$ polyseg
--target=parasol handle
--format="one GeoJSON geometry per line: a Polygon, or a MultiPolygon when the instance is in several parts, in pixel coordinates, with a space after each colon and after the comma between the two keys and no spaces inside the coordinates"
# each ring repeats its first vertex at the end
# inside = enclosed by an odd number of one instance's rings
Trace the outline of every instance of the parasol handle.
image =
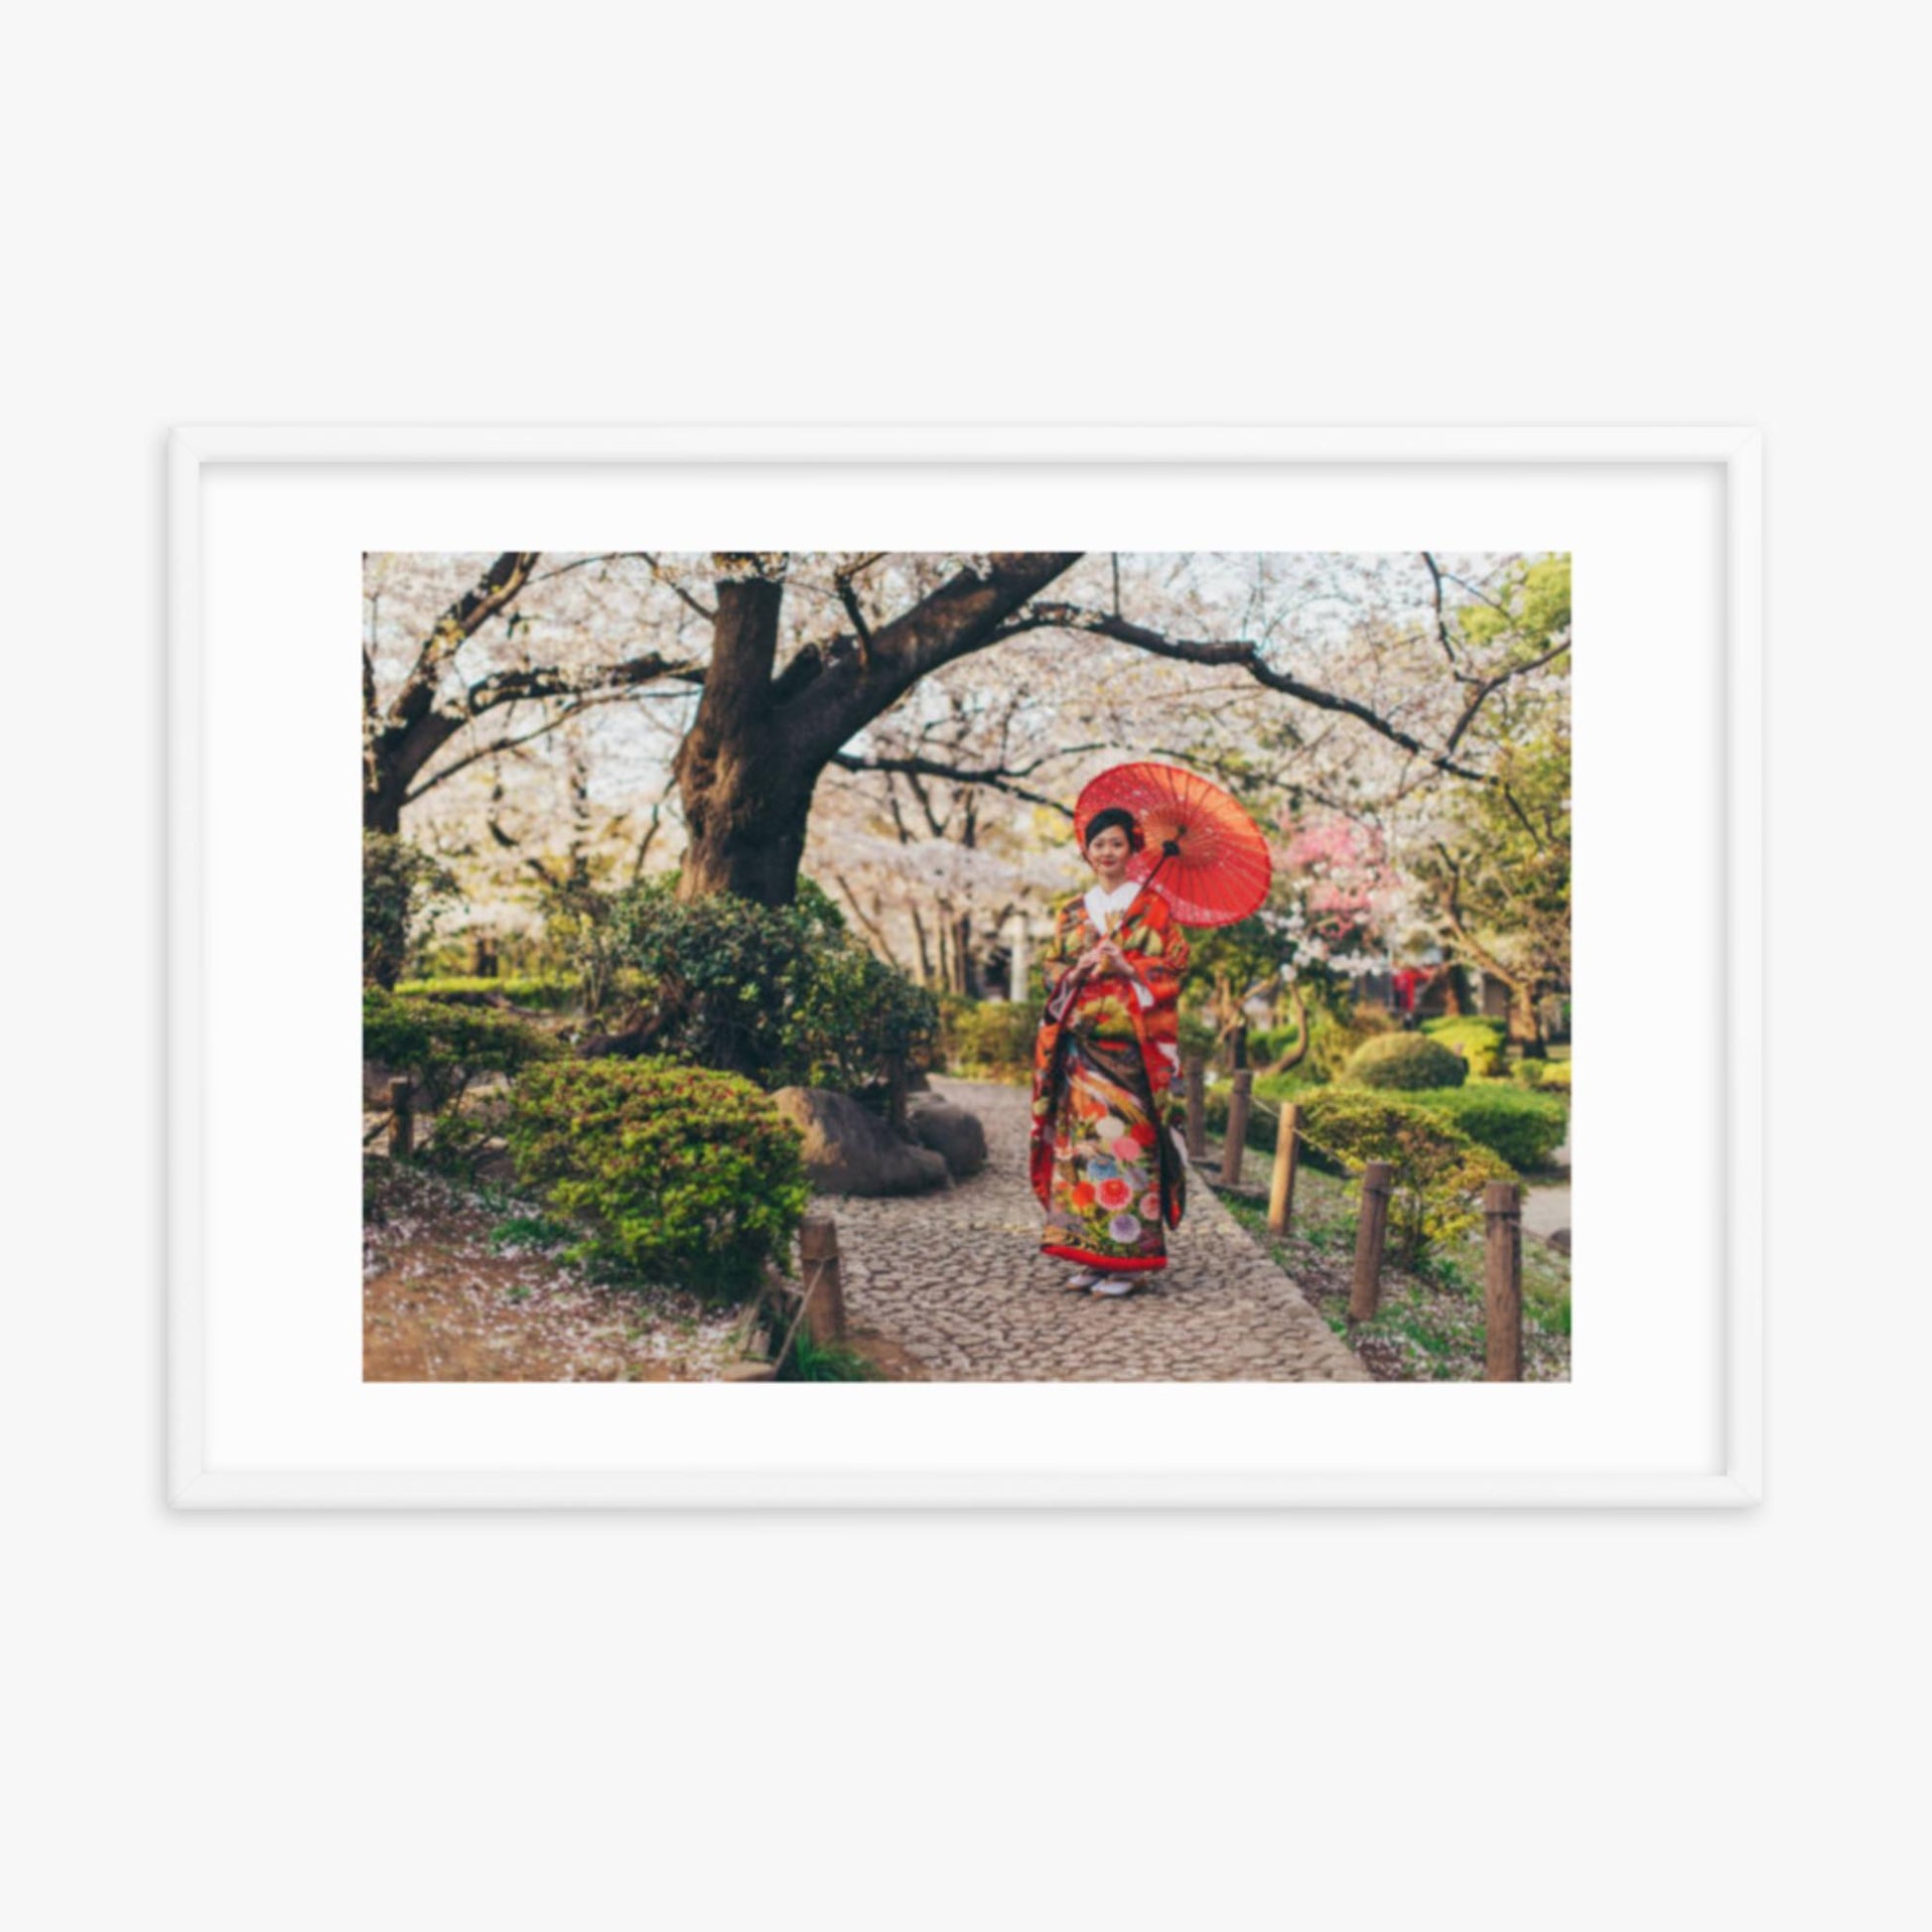
{"type": "MultiPolygon", "coordinates": [[[[1170,858],[1180,856],[1181,849],[1176,836],[1164,839],[1162,847],[1162,856],[1148,875],[1144,884],[1151,884],[1162,868],[1170,858]]],[[[1178,834],[1184,834],[1187,828],[1183,826],[1176,829],[1178,834]]]]}

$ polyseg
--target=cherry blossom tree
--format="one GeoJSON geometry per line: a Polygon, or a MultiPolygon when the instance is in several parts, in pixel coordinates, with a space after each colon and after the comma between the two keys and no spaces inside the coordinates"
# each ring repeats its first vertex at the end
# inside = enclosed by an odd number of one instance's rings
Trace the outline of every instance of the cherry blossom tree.
{"type": "Polygon", "coordinates": [[[805,858],[884,953],[935,984],[965,985],[969,952],[1007,917],[1086,879],[1069,839],[1071,801],[1088,775],[1123,757],[1164,757],[1221,778],[1271,822],[1296,825],[1317,810],[1376,827],[1399,863],[1443,790],[1493,784],[1484,719],[1502,697],[1561,675],[1557,646],[1497,593],[1521,559],[1428,555],[738,553],[628,553],[369,558],[365,571],[365,816],[370,824],[436,823],[440,849],[535,876],[559,827],[613,877],[676,861],[685,894],[730,890],[774,902],[789,897],[805,858]],[[1472,626],[1463,614],[1491,607],[1499,617],[1472,626]]]}

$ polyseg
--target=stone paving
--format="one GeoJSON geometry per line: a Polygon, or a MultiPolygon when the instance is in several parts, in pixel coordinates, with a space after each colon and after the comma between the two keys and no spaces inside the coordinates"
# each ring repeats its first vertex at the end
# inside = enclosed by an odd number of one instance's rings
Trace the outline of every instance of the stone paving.
{"type": "Polygon", "coordinates": [[[933,1090],[980,1116],[988,1135],[989,1159],[984,1171],[952,1187],[907,1197],[822,1196],[813,1206],[837,1220],[848,1311],[915,1355],[935,1380],[981,1381],[1368,1381],[1367,1370],[1214,1195],[1201,1172],[1190,1172],[1187,1206],[1180,1227],[1168,1231],[1169,1266],[1146,1275],[1126,1298],[1102,1298],[1064,1287],[1070,1266],[1038,1252],[1041,1214],[1026,1175],[1029,1094],[1018,1087],[934,1076],[933,1090]]]}

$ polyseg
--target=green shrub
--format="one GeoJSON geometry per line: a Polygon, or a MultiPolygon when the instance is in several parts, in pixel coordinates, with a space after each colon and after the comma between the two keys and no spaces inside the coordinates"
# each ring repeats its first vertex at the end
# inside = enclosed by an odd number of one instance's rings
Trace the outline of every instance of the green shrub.
{"type": "Polygon", "coordinates": [[[1533,1091],[1555,1090],[1569,1093],[1572,1084],[1570,1060],[1524,1058],[1511,1063],[1508,1076],[1520,1086],[1533,1091]]]}
{"type": "Polygon", "coordinates": [[[1341,1082],[1352,1086],[1401,1090],[1460,1086],[1468,1071],[1462,1059],[1449,1047],[1418,1033],[1392,1033],[1366,1040],[1350,1054],[1341,1071],[1341,1082]]]}
{"type": "Polygon", "coordinates": [[[881,1370],[864,1355],[847,1344],[838,1342],[815,1342],[801,1324],[776,1378],[781,1381],[835,1382],[876,1381],[885,1379],[881,1370]]]}
{"type": "Polygon", "coordinates": [[[1361,1002],[1349,1009],[1344,1019],[1322,1006],[1311,1012],[1311,1051],[1295,1069],[1325,1083],[1341,1077],[1342,1069],[1351,1056],[1370,1039],[1396,1033],[1396,1023],[1384,1008],[1361,1002]]]}
{"type": "MultiPolygon", "coordinates": [[[[1262,1104],[1252,1105],[1243,1145],[1257,1152],[1272,1152],[1276,1143],[1279,1109],[1286,1102],[1303,1098],[1314,1086],[1298,1067],[1278,1075],[1257,1075],[1252,1088],[1253,1101],[1262,1104]]],[[[1208,1136],[1224,1140],[1230,1114],[1231,1087],[1225,1073],[1203,1090],[1203,1116],[1208,1136]]]]}
{"type": "Polygon", "coordinates": [[[438,916],[459,896],[456,878],[440,861],[409,842],[390,834],[363,832],[362,901],[363,981],[391,988],[403,972],[410,953],[431,941],[438,916]]]}
{"type": "Polygon", "coordinates": [[[1012,1002],[978,1002],[947,995],[941,1002],[940,1043],[946,1067],[955,1073],[999,1077],[1031,1069],[1039,1017],[1036,1011],[1012,1002]]]}
{"type": "Polygon", "coordinates": [[[452,1110],[437,1118],[417,1150],[417,1159],[425,1167],[454,1178],[474,1183],[481,1164],[489,1151],[490,1127],[483,1121],[452,1110]]]}
{"type": "Polygon", "coordinates": [[[1296,1045],[1300,1039],[1300,1029],[1292,1022],[1281,1026],[1251,1030],[1248,1036],[1249,1061],[1257,1066],[1269,1064],[1296,1045]]]}
{"type": "Polygon", "coordinates": [[[613,958],[647,981],[662,1024],[656,1044],[669,1056],[745,1074],[770,1087],[798,1083],[854,1089],[877,1081],[887,1054],[916,1055],[937,1032],[935,997],[883,962],[848,931],[816,888],[793,905],[771,907],[726,893],[680,901],[670,879],[658,878],[628,889],[614,899],[609,921],[613,958]]]}
{"type": "Polygon", "coordinates": [[[493,1071],[512,1074],[530,1063],[557,1056],[564,1050],[551,1036],[521,1018],[494,1008],[470,1008],[437,1000],[396,995],[370,985],[363,990],[363,1056],[413,1077],[425,1110],[436,1113],[449,1105],[479,1073],[493,1071]]]}
{"type": "Polygon", "coordinates": [[[936,997],[879,958],[859,939],[843,934],[835,941],[820,945],[807,956],[802,989],[779,1035],[779,1057],[770,1070],[769,1085],[799,1083],[856,1092],[879,1080],[888,1055],[915,1062],[929,1047],[938,1033],[936,997]]]}
{"type": "Polygon", "coordinates": [[[1546,1168],[1568,1132],[1568,1109],[1558,1097],[1523,1091],[1497,1080],[1414,1093],[1409,1097],[1454,1123],[1464,1134],[1520,1171],[1546,1168]]]}
{"type": "Polygon", "coordinates": [[[742,1299],[756,1288],[766,1260],[783,1261],[810,1195],[800,1157],[802,1135],[753,1083],[737,1076],[666,1059],[567,1059],[531,1065],[518,1077],[511,1096],[507,1137],[518,1177],[543,1191],[552,1210],[579,1219],[589,1231],[568,1258],[601,1262],[632,1278],[669,1282],[720,1300],[742,1299]]]}
{"type": "Polygon", "coordinates": [[[1474,1017],[1429,1019],[1422,1023],[1421,1032],[1458,1053],[1464,1060],[1470,1075],[1480,1078],[1495,1078],[1505,1071],[1506,1031],[1501,1022],[1474,1017]]]}
{"type": "Polygon", "coordinates": [[[395,991],[400,995],[438,1000],[453,1004],[478,1006],[490,1004],[496,995],[520,1007],[558,1013],[574,1006],[583,992],[579,981],[574,974],[553,973],[537,975],[493,978],[463,975],[440,976],[398,982],[395,991]]]}
{"type": "Polygon", "coordinates": [[[1449,1241],[1469,1231],[1480,1219],[1480,1192],[1486,1181],[1514,1177],[1507,1164],[1429,1108],[1410,1098],[1331,1086],[1301,1096],[1303,1137],[1311,1157],[1356,1177],[1370,1159],[1390,1162],[1394,1168],[1389,1231],[1402,1264],[1414,1268],[1430,1245],[1449,1241]]]}
{"type": "Polygon", "coordinates": [[[1183,1057],[1193,1053],[1211,1059],[1218,1047],[1218,1034],[1213,1024],[1198,1013],[1181,1011],[1176,1017],[1176,1043],[1183,1057]]]}

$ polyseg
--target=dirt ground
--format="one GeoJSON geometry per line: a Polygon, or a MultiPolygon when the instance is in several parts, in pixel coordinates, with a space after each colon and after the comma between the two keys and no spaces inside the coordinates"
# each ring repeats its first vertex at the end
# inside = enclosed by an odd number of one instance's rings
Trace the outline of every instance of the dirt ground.
{"type": "Polygon", "coordinates": [[[696,1297],[678,1291],[605,1286],[559,1256],[534,1203],[516,1200],[500,1187],[472,1191],[425,1171],[371,1156],[364,1163],[364,1381],[682,1381],[714,1379],[735,1356],[736,1312],[707,1310],[696,1297]]]}

